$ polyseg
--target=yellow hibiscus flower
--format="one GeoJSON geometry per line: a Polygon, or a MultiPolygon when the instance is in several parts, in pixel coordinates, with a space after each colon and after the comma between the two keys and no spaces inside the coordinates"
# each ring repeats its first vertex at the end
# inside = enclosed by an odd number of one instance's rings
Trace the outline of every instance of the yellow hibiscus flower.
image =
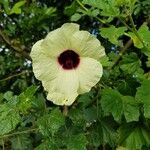
{"type": "Polygon", "coordinates": [[[75,100],[78,95],[90,91],[91,87],[93,87],[100,79],[102,75],[103,71],[101,63],[99,61],[101,57],[105,55],[104,46],[103,48],[97,38],[86,31],[79,30],[79,25],[74,23],[66,23],[59,28],[55,30],[50,32],[46,37],[46,38],[36,42],[33,46],[31,51],[31,55],[33,62],[33,71],[36,78],[42,81],[42,84],[45,90],[48,92],[47,99],[58,105],[71,105],[75,100]]]}

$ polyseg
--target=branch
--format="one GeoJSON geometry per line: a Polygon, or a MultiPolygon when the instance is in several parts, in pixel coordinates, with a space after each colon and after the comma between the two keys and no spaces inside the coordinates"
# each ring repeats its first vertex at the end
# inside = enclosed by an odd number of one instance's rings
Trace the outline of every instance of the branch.
{"type": "Polygon", "coordinates": [[[108,69],[110,70],[114,68],[119,62],[126,50],[128,50],[128,49],[132,44],[133,43],[132,39],[130,39],[121,50],[117,58],[114,62],[113,65],[108,69]]]}
{"type": "Polygon", "coordinates": [[[12,136],[16,135],[23,134],[31,132],[34,132],[38,130],[37,128],[33,128],[31,129],[30,129],[22,131],[18,131],[13,133],[0,136],[0,140],[1,139],[12,136]]]}
{"type": "Polygon", "coordinates": [[[19,76],[23,74],[26,74],[28,72],[26,71],[22,71],[22,72],[15,74],[5,78],[0,80],[0,82],[9,80],[17,76],[19,76]]]}
{"type": "Polygon", "coordinates": [[[4,33],[1,27],[0,28],[0,35],[4,42],[9,46],[17,53],[18,53],[18,54],[23,56],[29,60],[31,60],[31,58],[27,52],[25,51],[23,51],[25,50],[20,47],[13,45],[11,41],[8,36],[4,33]]]}

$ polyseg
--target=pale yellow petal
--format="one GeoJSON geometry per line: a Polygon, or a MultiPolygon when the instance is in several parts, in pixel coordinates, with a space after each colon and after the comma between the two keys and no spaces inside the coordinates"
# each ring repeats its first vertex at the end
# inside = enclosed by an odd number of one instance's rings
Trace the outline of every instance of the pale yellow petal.
{"type": "Polygon", "coordinates": [[[41,41],[36,42],[32,48],[31,54],[30,54],[32,58],[32,62],[33,70],[34,73],[36,78],[43,81],[44,79],[44,81],[48,81],[53,79],[56,78],[57,74],[59,70],[59,63],[58,65],[57,60],[48,56],[43,53],[44,50],[42,46],[41,48],[41,42],[42,44],[43,40],[39,40],[41,41]]]}
{"type": "Polygon", "coordinates": [[[62,29],[64,33],[67,37],[68,38],[74,34],[75,32],[79,31],[79,25],[75,23],[66,23],[62,25],[61,29],[62,29]]]}
{"type": "Polygon", "coordinates": [[[52,101],[56,104],[59,105],[71,105],[75,100],[78,95],[77,91],[79,86],[78,75],[76,75],[76,71],[74,70],[66,70],[60,69],[60,70],[57,76],[53,81],[49,82],[43,82],[43,85],[48,92],[48,99],[52,101]]]}
{"type": "Polygon", "coordinates": [[[101,77],[103,72],[102,66],[97,60],[90,58],[81,58],[80,64],[78,69],[76,70],[78,74],[79,80],[79,88],[78,92],[79,94],[87,92],[89,92],[92,87],[97,84],[101,77]]]}
{"type": "Polygon", "coordinates": [[[42,41],[43,43],[43,39],[38,41],[33,45],[30,55],[32,58],[33,59],[36,61],[36,59],[37,59],[41,58],[43,54],[42,55],[43,48],[41,46],[42,41]]]}
{"type": "Polygon", "coordinates": [[[105,55],[104,47],[102,46],[101,46],[100,42],[95,36],[90,34],[89,32],[85,31],[79,31],[74,33],[70,40],[71,40],[71,44],[72,48],[80,54],[80,56],[84,57],[88,57],[93,58],[99,60],[100,60],[101,57],[105,55]]]}
{"type": "Polygon", "coordinates": [[[59,56],[59,54],[66,50],[71,49],[70,39],[69,36],[72,36],[75,31],[76,33],[79,29],[79,25],[72,23],[67,23],[63,25],[62,26],[62,27],[50,32],[46,37],[42,43],[42,47],[46,50],[44,52],[51,57],[55,57],[55,58],[59,56]]]}

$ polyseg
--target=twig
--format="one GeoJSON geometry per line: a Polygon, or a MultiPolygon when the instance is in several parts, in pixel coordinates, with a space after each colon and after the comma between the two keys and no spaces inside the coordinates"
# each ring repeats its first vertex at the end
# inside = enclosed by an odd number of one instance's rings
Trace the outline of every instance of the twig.
{"type": "Polygon", "coordinates": [[[117,58],[114,62],[113,65],[108,69],[110,70],[116,66],[121,58],[125,52],[127,49],[128,51],[128,49],[132,44],[133,42],[131,38],[125,45],[120,52],[117,58]]]}
{"type": "Polygon", "coordinates": [[[31,129],[30,129],[22,131],[18,131],[13,133],[0,136],[0,140],[1,139],[12,136],[21,134],[25,134],[29,132],[33,132],[38,130],[38,128],[33,128],[31,129]]]}
{"type": "Polygon", "coordinates": [[[11,40],[9,38],[6,34],[5,35],[3,31],[0,26],[0,35],[5,43],[9,46],[17,53],[23,56],[29,60],[31,60],[31,59],[28,53],[23,50],[23,49],[12,44],[11,40]]]}
{"type": "Polygon", "coordinates": [[[27,71],[22,71],[22,72],[15,74],[5,78],[0,80],[0,82],[9,80],[17,76],[19,76],[23,74],[27,73],[27,71]]]}

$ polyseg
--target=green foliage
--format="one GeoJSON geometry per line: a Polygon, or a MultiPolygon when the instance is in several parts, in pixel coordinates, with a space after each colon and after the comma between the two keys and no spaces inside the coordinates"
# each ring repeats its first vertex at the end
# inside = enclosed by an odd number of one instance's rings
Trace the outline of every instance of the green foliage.
{"type": "Polygon", "coordinates": [[[102,97],[101,102],[102,108],[106,116],[110,113],[111,113],[116,121],[121,121],[123,115],[124,115],[127,122],[136,121],[138,121],[139,115],[139,109],[137,103],[133,97],[129,96],[125,96],[121,95],[118,91],[110,89],[104,89],[102,93],[102,97]]]}
{"type": "Polygon", "coordinates": [[[136,53],[129,53],[131,54],[127,54],[123,56],[123,59],[120,64],[120,68],[124,71],[125,74],[132,74],[136,76],[136,75],[143,74],[143,70],[141,68],[141,62],[136,53]]]}
{"type": "Polygon", "coordinates": [[[144,44],[146,47],[150,47],[150,33],[149,29],[146,24],[143,24],[139,29],[137,33],[139,33],[137,34],[141,37],[141,41],[133,32],[128,32],[128,34],[126,35],[130,36],[134,43],[135,47],[139,48],[143,48],[143,44],[144,42],[144,44]],[[143,41],[143,43],[141,42],[143,41]]]}
{"type": "Polygon", "coordinates": [[[108,38],[108,40],[112,43],[116,45],[121,45],[120,41],[117,39],[121,36],[122,36],[127,29],[126,27],[121,27],[117,28],[114,26],[112,26],[108,28],[101,28],[100,31],[102,37],[104,38],[108,38]]]}
{"type": "Polygon", "coordinates": [[[146,118],[150,118],[150,110],[149,112],[150,108],[150,100],[149,102],[150,96],[150,91],[149,93],[150,89],[150,80],[145,80],[144,82],[143,80],[142,86],[137,89],[136,98],[139,102],[140,103],[142,103],[144,108],[144,114],[146,118]]]}
{"type": "Polygon", "coordinates": [[[116,7],[116,1],[114,0],[110,0],[106,1],[102,0],[103,1],[96,0],[92,1],[94,0],[83,0],[84,5],[85,4],[88,4],[89,5],[97,8],[101,10],[101,15],[106,16],[110,16],[108,17],[114,16],[118,16],[119,14],[119,9],[120,8],[116,7]]]}
{"type": "Polygon", "coordinates": [[[86,146],[87,142],[86,138],[84,134],[80,134],[73,136],[70,138],[69,137],[67,148],[69,150],[78,150],[76,149],[81,150],[86,150],[86,146]]]}
{"type": "Polygon", "coordinates": [[[143,145],[145,145],[149,146],[150,144],[150,136],[149,132],[147,128],[136,125],[136,123],[129,123],[131,124],[124,125],[119,128],[119,134],[120,136],[119,143],[128,149],[132,149],[139,150],[141,149],[143,145]]]}
{"type": "Polygon", "coordinates": [[[1,122],[0,127],[0,131],[1,129],[0,135],[3,135],[15,129],[18,124],[21,120],[19,119],[21,119],[19,115],[14,109],[7,106],[7,105],[4,104],[0,106],[0,114],[1,112],[0,120],[1,122]]]}
{"type": "Polygon", "coordinates": [[[149,19],[150,3],[146,0],[72,0],[65,1],[55,0],[40,0],[36,1],[20,0],[18,1],[0,0],[0,86],[0,149],[21,150],[87,150],[150,150],[150,73],[149,69],[150,65],[150,42],[149,19]],[[99,83],[88,92],[84,94],[80,94],[74,104],[68,107],[67,115],[64,108],[53,104],[47,100],[46,93],[41,85],[40,81],[36,80],[32,71],[32,63],[29,55],[32,45],[37,41],[44,38],[49,32],[59,27],[66,22],[77,22],[82,30],[86,30],[97,36],[101,43],[105,47],[106,55],[98,61],[103,65],[103,75],[99,83]]]}

